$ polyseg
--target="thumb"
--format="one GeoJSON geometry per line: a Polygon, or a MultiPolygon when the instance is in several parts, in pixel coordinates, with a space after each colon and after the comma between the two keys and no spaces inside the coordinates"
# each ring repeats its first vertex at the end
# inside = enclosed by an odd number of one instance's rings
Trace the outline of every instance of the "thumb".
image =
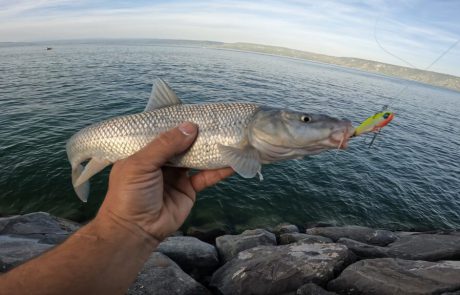
{"type": "Polygon", "coordinates": [[[146,169],[152,171],[161,168],[169,160],[173,157],[187,150],[193,144],[198,132],[198,126],[190,122],[184,122],[177,127],[165,132],[161,134],[137,153],[132,156],[132,159],[146,169]]]}

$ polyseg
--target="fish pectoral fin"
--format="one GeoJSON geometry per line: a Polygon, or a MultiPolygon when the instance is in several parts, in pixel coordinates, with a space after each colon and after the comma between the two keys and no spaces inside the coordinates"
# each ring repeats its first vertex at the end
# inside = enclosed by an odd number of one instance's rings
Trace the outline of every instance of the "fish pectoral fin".
{"type": "Polygon", "coordinates": [[[99,172],[109,165],[111,164],[111,162],[107,160],[103,159],[92,158],[84,168],[84,169],[78,177],[73,183],[73,185],[75,188],[80,186],[89,180],[91,177],[99,172]]]}
{"type": "Polygon", "coordinates": [[[173,90],[169,86],[165,81],[159,78],[154,81],[150,98],[144,111],[148,111],[174,105],[180,104],[182,103],[173,90]]]}
{"type": "Polygon", "coordinates": [[[261,178],[261,165],[259,155],[256,149],[252,147],[243,148],[243,149],[223,145],[219,145],[218,147],[223,156],[226,160],[228,165],[233,169],[240,175],[245,178],[252,178],[258,174],[261,178]]]}

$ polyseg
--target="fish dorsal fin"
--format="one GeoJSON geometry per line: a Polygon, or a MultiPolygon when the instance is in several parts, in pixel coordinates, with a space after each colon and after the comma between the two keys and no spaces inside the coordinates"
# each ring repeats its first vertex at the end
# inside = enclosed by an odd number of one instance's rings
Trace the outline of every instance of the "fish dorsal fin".
{"type": "Polygon", "coordinates": [[[252,147],[247,147],[242,149],[223,145],[219,145],[218,147],[223,156],[226,160],[228,165],[233,169],[240,175],[245,178],[252,178],[258,174],[262,180],[260,159],[257,150],[252,147]]]}
{"type": "Polygon", "coordinates": [[[169,86],[167,83],[160,78],[159,78],[154,81],[150,98],[144,111],[150,111],[156,109],[174,105],[182,103],[175,93],[169,86]]]}

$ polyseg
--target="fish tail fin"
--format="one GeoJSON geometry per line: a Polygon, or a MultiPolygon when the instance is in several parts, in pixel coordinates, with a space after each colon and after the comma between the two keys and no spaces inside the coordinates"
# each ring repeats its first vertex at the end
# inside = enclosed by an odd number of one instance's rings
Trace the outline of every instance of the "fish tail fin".
{"type": "Polygon", "coordinates": [[[84,170],[84,168],[81,164],[77,164],[75,168],[72,169],[72,182],[74,186],[74,189],[77,195],[80,199],[82,201],[86,203],[89,195],[90,185],[89,181],[84,182],[75,187],[75,184],[80,176],[84,170]]]}

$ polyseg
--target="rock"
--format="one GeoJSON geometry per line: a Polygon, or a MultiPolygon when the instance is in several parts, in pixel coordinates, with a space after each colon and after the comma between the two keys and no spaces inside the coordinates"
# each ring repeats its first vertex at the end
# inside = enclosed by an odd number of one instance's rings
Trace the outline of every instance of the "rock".
{"type": "Polygon", "coordinates": [[[76,223],[55,217],[45,212],[37,212],[28,214],[9,217],[4,218],[0,218],[0,234],[21,237],[34,238],[38,239],[43,243],[54,244],[62,242],[65,239],[73,232],[77,230],[80,226],[76,223]]]}
{"type": "Polygon", "coordinates": [[[438,261],[441,260],[453,260],[460,259],[460,236],[435,234],[405,234],[400,236],[400,238],[386,247],[381,247],[367,244],[345,238],[338,239],[338,242],[345,245],[356,254],[359,258],[380,258],[385,257],[398,258],[412,260],[438,261]]]}
{"type": "Polygon", "coordinates": [[[308,222],[307,224],[306,222],[305,228],[309,228],[320,227],[331,227],[336,226],[335,224],[327,222],[308,222]]]}
{"type": "Polygon", "coordinates": [[[420,234],[420,232],[411,232],[403,231],[399,231],[394,233],[399,237],[403,237],[407,236],[420,234]]]}
{"type": "Polygon", "coordinates": [[[53,245],[39,243],[37,239],[32,239],[19,237],[15,237],[4,235],[0,235],[0,272],[4,272],[40,254],[53,247],[53,245]]]}
{"type": "Polygon", "coordinates": [[[281,294],[294,291],[304,284],[311,282],[316,284],[323,285],[343,269],[346,265],[354,260],[354,254],[343,245],[331,243],[327,244],[307,244],[298,243],[280,246],[261,246],[240,252],[236,257],[217,270],[213,275],[210,286],[217,288],[223,294],[248,294],[248,289],[253,294],[281,294]]]}
{"type": "Polygon", "coordinates": [[[220,256],[224,262],[228,262],[240,252],[254,247],[266,245],[276,245],[276,238],[274,234],[267,231],[263,229],[256,229],[254,230],[245,230],[242,234],[238,235],[226,235],[216,238],[216,246],[219,252],[220,256]]]}
{"type": "Polygon", "coordinates": [[[215,247],[194,237],[180,236],[175,237],[169,237],[159,244],[159,245],[155,251],[163,253],[173,260],[186,272],[197,278],[212,273],[219,265],[218,255],[215,247]]]}
{"type": "Polygon", "coordinates": [[[395,241],[397,237],[393,232],[385,230],[379,230],[361,226],[345,226],[341,227],[319,227],[307,229],[308,234],[325,236],[335,241],[339,240],[341,238],[347,238],[361,242],[374,245],[385,246],[395,241]]]}
{"type": "Polygon", "coordinates": [[[378,258],[358,261],[345,269],[338,278],[329,282],[328,289],[343,294],[414,294],[439,294],[460,289],[460,261],[453,261],[433,262],[406,260],[390,258],[378,258]]]}
{"type": "Polygon", "coordinates": [[[379,258],[388,257],[388,250],[387,248],[363,243],[353,240],[345,238],[340,238],[337,243],[343,244],[348,247],[351,251],[353,251],[355,255],[362,259],[373,258],[379,258]]]}
{"type": "Polygon", "coordinates": [[[428,234],[420,234],[418,235],[411,235],[403,236],[393,243],[389,245],[388,254],[389,257],[395,257],[404,259],[417,260],[437,261],[440,260],[453,260],[460,259],[460,236],[452,235],[428,234]]]}
{"type": "Polygon", "coordinates": [[[295,225],[291,224],[287,224],[283,223],[278,225],[273,229],[273,233],[278,237],[282,234],[289,233],[297,233],[299,232],[299,228],[295,225]]]}
{"type": "Polygon", "coordinates": [[[302,286],[298,289],[297,290],[295,294],[298,295],[334,295],[338,293],[336,293],[327,291],[321,287],[317,285],[312,283],[309,283],[302,286]]]}
{"type": "Polygon", "coordinates": [[[219,236],[221,236],[230,233],[230,232],[227,227],[223,224],[214,223],[212,224],[197,227],[193,226],[189,227],[187,230],[187,235],[195,237],[203,241],[208,243],[215,244],[215,239],[219,236]]]}
{"type": "Polygon", "coordinates": [[[294,243],[300,241],[304,242],[305,243],[330,243],[334,242],[331,239],[321,236],[307,234],[301,233],[284,233],[286,234],[281,234],[279,238],[279,243],[282,245],[294,243]]]}
{"type": "Polygon", "coordinates": [[[157,294],[161,295],[180,294],[193,295],[210,294],[208,290],[184,272],[179,266],[166,256],[164,254],[156,252],[152,254],[137,277],[135,282],[129,289],[127,293],[129,295],[157,294]]]}
{"type": "Polygon", "coordinates": [[[169,235],[169,237],[171,237],[184,236],[184,233],[182,231],[178,230],[169,235]]]}
{"type": "Polygon", "coordinates": [[[449,233],[451,234],[449,235],[460,236],[460,230],[456,231],[453,231],[449,233]]]}

